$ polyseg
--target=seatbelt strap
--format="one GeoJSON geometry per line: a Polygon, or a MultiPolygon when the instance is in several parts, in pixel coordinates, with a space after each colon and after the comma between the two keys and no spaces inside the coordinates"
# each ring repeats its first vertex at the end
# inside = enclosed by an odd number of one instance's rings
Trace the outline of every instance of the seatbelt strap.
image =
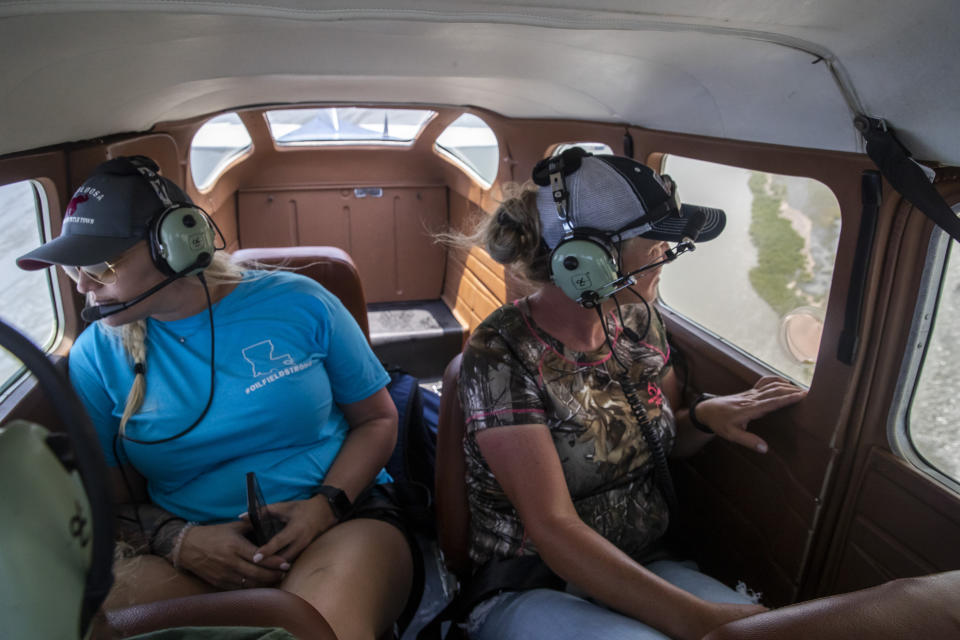
{"type": "Polygon", "coordinates": [[[932,170],[921,165],[911,158],[911,154],[896,137],[892,129],[882,120],[861,115],[854,118],[854,125],[865,139],[867,154],[877,166],[883,176],[891,186],[955,240],[960,241],[960,220],[932,184],[932,170]]]}

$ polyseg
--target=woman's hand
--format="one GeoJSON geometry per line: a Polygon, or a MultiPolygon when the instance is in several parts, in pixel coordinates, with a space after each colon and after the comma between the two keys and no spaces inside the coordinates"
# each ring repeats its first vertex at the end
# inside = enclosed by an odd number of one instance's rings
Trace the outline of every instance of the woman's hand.
{"type": "Polygon", "coordinates": [[[696,415],[699,422],[708,425],[718,436],[765,454],[769,446],[762,438],[746,430],[749,422],[773,411],[796,403],[805,397],[807,392],[785,379],[773,376],[766,376],[757,381],[753,388],[737,394],[715,397],[700,402],[696,407],[696,415]]]}
{"type": "Polygon", "coordinates": [[[178,566],[189,571],[209,583],[221,589],[232,589],[273,586],[280,582],[289,568],[289,564],[284,558],[277,556],[266,556],[258,563],[251,562],[257,548],[243,534],[251,528],[248,523],[239,521],[223,524],[191,527],[186,532],[181,542],[178,566]]]}
{"type": "Polygon", "coordinates": [[[266,558],[276,554],[291,564],[307,546],[318,536],[338,522],[325,496],[319,495],[309,499],[268,504],[270,514],[286,523],[283,529],[272,538],[262,547],[256,550],[250,557],[253,562],[262,562],[261,558],[266,558]]]}

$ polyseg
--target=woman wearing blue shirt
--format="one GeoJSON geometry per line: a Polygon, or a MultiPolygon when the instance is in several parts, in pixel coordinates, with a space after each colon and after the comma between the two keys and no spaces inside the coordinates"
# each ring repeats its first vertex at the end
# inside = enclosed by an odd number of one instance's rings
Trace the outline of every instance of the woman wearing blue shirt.
{"type": "Polygon", "coordinates": [[[395,445],[398,415],[385,386],[390,379],[370,349],[360,328],[338,299],[309,278],[284,272],[243,271],[215,246],[215,225],[174,183],[158,175],[156,165],[146,157],[117,158],[100,165],[70,200],[60,237],[17,259],[25,270],[62,265],[89,303],[83,317],[96,321],[81,334],[70,353],[70,377],[91,416],[113,475],[120,535],[126,551],[117,561],[117,581],[105,609],[218,590],[276,586],[301,596],[320,611],[340,638],[377,637],[390,628],[406,606],[414,574],[409,536],[388,486],[391,479],[383,468],[395,445]],[[251,542],[245,477],[255,471],[271,514],[285,523],[282,529],[261,546],[251,542]]]}

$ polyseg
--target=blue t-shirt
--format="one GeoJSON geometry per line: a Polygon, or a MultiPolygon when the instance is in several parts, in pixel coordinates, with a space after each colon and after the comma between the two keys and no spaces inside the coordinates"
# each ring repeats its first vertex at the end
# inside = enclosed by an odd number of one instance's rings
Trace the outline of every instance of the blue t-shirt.
{"type": "MultiPolygon", "coordinates": [[[[113,443],[134,376],[131,360],[123,348],[119,332],[95,322],[82,333],[70,353],[70,376],[96,427],[108,465],[118,466],[117,451],[123,461],[129,460],[147,479],[149,495],[155,504],[179,516],[199,522],[231,521],[246,510],[245,474],[255,470],[268,503],[309,498],[322,483],[350,428],[339,406],[367,398],[386,385],[390,378],[371,350],[358,324],[337,298],[313,280],[297,274],[278,272],[253,277],[249,271],[246,279],[213,307],[215,338],[215,390],[209,411],[197,427],[182,437],[160,444],[113,443]]],[[[177,434],[192,424],[205,408],[210,390],[210,322],[207,310],[188,318],[166,322],[147,319],[146,393],[142,407],[126,424],[128,437],[151,441],[177,434]]],[[[388,483],[391,477],[382,469],[375,481],[388,483]]]]}

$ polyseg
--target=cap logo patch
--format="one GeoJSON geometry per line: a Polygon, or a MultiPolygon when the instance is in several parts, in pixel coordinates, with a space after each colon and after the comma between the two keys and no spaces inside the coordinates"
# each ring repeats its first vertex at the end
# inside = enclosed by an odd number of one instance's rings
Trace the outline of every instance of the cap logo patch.
{"type": "Polygon", "coordinates": [[[74,215],[76,211],[77,206],[82,203],[87,201],[89,199],[89,195],[78,193],[70,201],[66,209],[65,217],[69,217],[74,215]]]}

